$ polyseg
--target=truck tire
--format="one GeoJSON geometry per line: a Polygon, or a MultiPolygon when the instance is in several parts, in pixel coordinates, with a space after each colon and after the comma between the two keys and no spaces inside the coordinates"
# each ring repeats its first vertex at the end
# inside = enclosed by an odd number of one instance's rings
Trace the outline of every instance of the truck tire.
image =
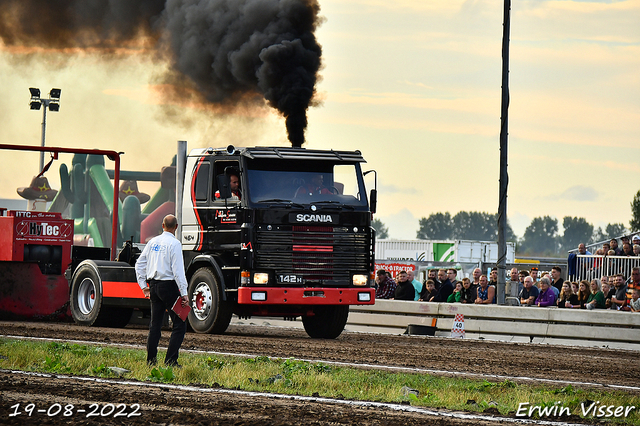
{"type": "Polygon", "coordinates": [[[202,333],[221,334],[225,332],[232,318],[233,312],[229,304],[223,301],[221,296],[222,290],[217,278],[211,269],[206,266],[197,270],[190,279],[188,293],[192,309],[188,317],[188,321],[192,328],[197,333],[202,333]]]}
{"type": "Polygon", "coordinates": [[[119,328],[123,327],[127,325],[131,317],[133,308],[105,307],[101,305],[103,301],[100,283],[100,279],[97,273],[93,267],[89,265],[83,265],[78,268],[71,283],[70,306],[73,319],[78,325],[89,326],[99,326],[119,328]]]}
{"type": "Polygon", "coordinates": [[[88,326],[92,326],[98,319],[102,303],[102,296],[100,282],[98,275],[94,268],[89,265],[81,265],[74,275],[71,285],[70,303],[70,307],[73,319],[79,325],[88,326]]]}
{"type": "Polygon", "coordinates": [[[342,332],[346,324],[349,312],[349,306],[320,306],[314,309],[315,316],[303,316],[302,321],[306,332],[311,338],[334,339],[338,337],[342,332]]]}

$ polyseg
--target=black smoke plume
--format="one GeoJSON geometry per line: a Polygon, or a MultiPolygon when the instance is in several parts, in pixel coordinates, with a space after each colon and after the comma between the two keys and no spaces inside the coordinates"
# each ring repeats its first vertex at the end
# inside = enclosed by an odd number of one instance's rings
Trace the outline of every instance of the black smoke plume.
{"type": "Polygon", "coordinates": [[[23,47],[117,49],[143,38],[152,40],[156,54],[169,60],[173,73],[165,79],[172,82],[185,80],[209,102],[224,106],[264,100],[285,117],[289,138],[293,146],[302,146],[307,123],[306,112],[312,102],[321,62],[321,48],[313,34],[321,21],[318,14],[320,9],[316,0],[0,0],[0,38],[6,46],[23,47]]]}

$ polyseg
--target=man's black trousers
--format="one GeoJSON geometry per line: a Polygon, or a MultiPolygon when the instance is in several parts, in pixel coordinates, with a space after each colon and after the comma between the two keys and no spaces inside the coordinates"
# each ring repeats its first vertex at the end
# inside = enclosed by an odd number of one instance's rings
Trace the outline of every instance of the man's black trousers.
{"type": "Polygon", "coordinates": [[[165,360],[165,365],[176,365],[177,363],[179,349],[184,339],[186,331],[186,323],[171,309],[180,295],[177,285],[175,281],[166,281],[150,280],[149,284],[150,290],[151,314],[151,319],[149,333],[147,343],[147,362],[153,364],[157,363],[157,349],[161,335],[161,329],[164,317],[164,312],[168,311],[171,319],[173,323],[173,327],[165,360]]]}

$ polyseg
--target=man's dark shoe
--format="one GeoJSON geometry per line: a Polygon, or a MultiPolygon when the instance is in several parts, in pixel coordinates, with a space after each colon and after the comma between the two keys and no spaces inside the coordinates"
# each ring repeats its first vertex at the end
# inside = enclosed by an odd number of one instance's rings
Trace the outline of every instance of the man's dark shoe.
{"type": "Polygon", "coordinates": [[[169,363],[165,363],[165,366],[168,367],[180,369],[183,366],[176,362],[171,362],[169,363]]]}
{"type": "Polygon", "coordinates": [[[157,364],[157,360],[155,359],[151,359],[153,360],[147,360],[147,365],[150,366],[156,366],[157,364]]]}

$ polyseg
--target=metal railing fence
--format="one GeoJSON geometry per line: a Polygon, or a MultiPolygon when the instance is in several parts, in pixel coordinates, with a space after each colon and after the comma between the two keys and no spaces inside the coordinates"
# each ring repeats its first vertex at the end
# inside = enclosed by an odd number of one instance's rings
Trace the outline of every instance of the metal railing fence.
{"type": "Polygon", "coordinates": [[[624,276],[625,280],[629,280],[633,267],[640,267],[640,257],[636,256],[612,256],[590,255],[577,255],[575,261],[575,269],[569,265],[569,270],[568,279],[571,281],[591,280],[596,278],[600,279],[603,276],[610,276],[620,274],[624,276]]]}

